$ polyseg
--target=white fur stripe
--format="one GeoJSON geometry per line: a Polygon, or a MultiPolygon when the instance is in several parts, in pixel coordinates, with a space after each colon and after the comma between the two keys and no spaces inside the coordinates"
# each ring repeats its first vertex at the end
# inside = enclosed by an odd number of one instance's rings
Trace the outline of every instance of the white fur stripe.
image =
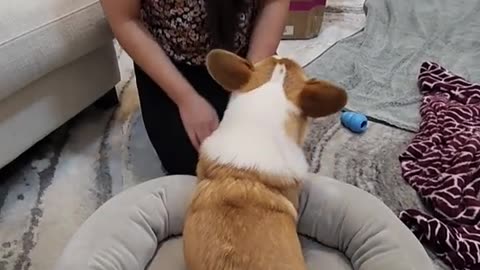
{"type": "Polygon", "coordinates": [[[227,164],[242,169],[256,169],[261,172],[290,177],[301,177],[308,171],[308,166],[302,150],[287,133],[285,124],[291,112],[298,112],[297,107],[287,99],[283,86],[286,73],[286,66],[279,64],[275,68],[270,81],[256,89],[245,93],[234,93],[230,101],[222,121],[216,131],[204,141],[201,150],[211,159],[222,164],[227,164]]]}

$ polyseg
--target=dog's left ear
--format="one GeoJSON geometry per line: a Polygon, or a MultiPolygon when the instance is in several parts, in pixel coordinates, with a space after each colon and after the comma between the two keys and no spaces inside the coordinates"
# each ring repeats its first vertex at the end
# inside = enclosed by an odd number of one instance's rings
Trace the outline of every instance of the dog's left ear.
{"type": "Polygon", "coordinates": [[[304,114],[309,117],[316,118],[333,114],[340,111],[347,103],[347,95],[344,89],[329,82],[320,80],[308,80],[306,83],[299,96],[298,105],[304,114]]]}
{"type": "Polygon", "coordinates": [[[233,53],[220,49],[215,49],[208,53],[206,60],[206,65],[209,73],[215,81],[221,85],[225,89],[231,91],[239,90],[248,83],[252,75],[254,68],[252,64],[247,60],[233,53]]]}

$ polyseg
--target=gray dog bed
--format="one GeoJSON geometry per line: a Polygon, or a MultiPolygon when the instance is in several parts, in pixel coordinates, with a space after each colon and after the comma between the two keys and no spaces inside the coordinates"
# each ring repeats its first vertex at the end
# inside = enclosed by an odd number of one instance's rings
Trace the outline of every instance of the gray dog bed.
{"type": "MultiPolygon", "coordinates": [[[[181,235],[184,215],[191,195],[195,187],[196,179],[190,176],[169,176],[152,180],[129,189],[112,198],[87,219],[72,238],[66,247],[56,266],[55,270],[186,270],[183,258],[181,235]]],[[[349,270],[353,269],[368,270],[428,270],[433,269],[432,263],[424,249],[415,237],[382,202],[369,194],[355,187],[329,178],[312,175],[310,180],[306,181],[301,197],[298,229],[308,269],[349,270]]]]}

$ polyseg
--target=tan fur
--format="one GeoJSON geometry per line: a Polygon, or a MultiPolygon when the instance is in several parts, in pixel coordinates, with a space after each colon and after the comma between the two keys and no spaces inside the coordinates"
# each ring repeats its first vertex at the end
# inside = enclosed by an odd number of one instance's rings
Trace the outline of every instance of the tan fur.
{"type": "MultiPolygon", "coordinates": [[[[220,165],[201,152],[197,168],[198,185],[187,213],[183,233],[185,258],[189,270],[302,270],[306,269],[296,229],[299,194],[301,187],[301,179],[290,179],[283,175],[270,175],[256,169],[245,170],[226,165],[220,165]]],[[[285,66],[287,72],[283,87],[287,98],[298,108],[300,113],[291,113],[285,123],[285,129],[288,135],[301,147],[308,123],[308,118],[323,116],[340,110],[346,104],[346,94],[342,89],[327,82],[307,79],[302,68],[292,60],[270,57],[254,65],[234,54],[221,50],[213,50],[207,57],[207,68],[214,79],[227,90],[247,92],[252,91],[269,81],[276,66],[280,64],[285,66]]]]}
{"type": "MultiPolygon", "coordinates": [[[[197,175],[198,179],[222,179],[226,176],[239,180],[244,179],[261,184],[261,186],[269,189],[284,195],[294,207],[293,212],[290,212],[291,215],[296,217],[298,204],[297,198],[292,198],[291,195],[297,192],[300,188],[301,179],[289,179],[281,175],[272,175],[261,173],[256,170],[239,169],[231,166],[220,165],[209,159],[201,153],[197,167],[197,175]]],[[[287,205],[289,210],[292,210],[291,205],[287,205]]],[[[284,202],[288,204],[287,201],[284,202]]]]}
{"type": "Polygon", "coordinates": [[[130,84],[128,87],[125,87],[119,96],[121,106],[119,106],[115,113],[115,116],[119,121],[121,123],[127,122],[129,118],[133,116],[140,106],[139,103],[138,93],[135,86],[130,84]]]}
{"type": "Polygon", "coordinates": [[[306,269],[296,229],[298,194],[299,182],[292,185],[275,185],[274,176],[265,175],[254,171],[239,170],[231,167],[219,165],[201,156],[197,171],[199,183],[188,212],[183,234],[185,259],[189,270],[205,270],[209,269],[236,270],[285,270],[290,269],[295,270],[306,269]],[[290,195],[291,202],[286,195],[290,195]]]}
{"type": "Polygon", "coordinates": [[[286,131],[289,136],[300,146],[304,144],[303,143],[305,135],[307,129],[308,119],[303,115],[295,115],[291,114],[287,120],[285,124],[286,131]]]}

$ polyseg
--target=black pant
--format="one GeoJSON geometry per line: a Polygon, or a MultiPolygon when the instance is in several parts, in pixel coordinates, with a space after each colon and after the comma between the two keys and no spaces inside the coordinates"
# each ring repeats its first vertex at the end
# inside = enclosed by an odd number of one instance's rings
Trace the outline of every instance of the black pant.
{"type": "MultiPolygon", "coordinates": [[[[144,124],[149,138],[164,168],[168,174],[181,174],[196,175],[195,171],[198,159],[198,153],[192,145],[184,128],[177,106],[164,92],[139,66],[135,65],[136,80],[144,124]]],[[[181,64],[176,64],[177,68],[197,91],[202,96],[215,108],[220,119],[222,118],[228,102],[229,94],[211,78],[205,66],[193,66],[181,64]]]]}

